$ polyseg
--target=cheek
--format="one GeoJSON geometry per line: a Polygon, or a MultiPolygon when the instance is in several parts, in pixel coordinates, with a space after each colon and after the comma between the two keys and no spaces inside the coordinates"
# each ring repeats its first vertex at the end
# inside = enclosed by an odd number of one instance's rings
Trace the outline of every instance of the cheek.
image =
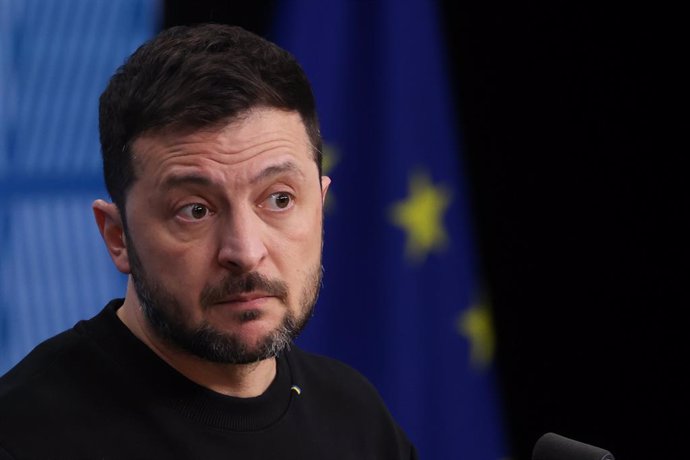
{"type": "Polygon", "coordinates": [[[295,253],[297,259],[307,263],[306,257],[320,254],[322,234],[321,213],[312,211],[308,214],[305,213],[295,218],[279,237],[282,241],[284,249],[288,252],[295,253]]]}
{"type": "Polygon", "coordinates": [[[209,258],[208,250],[209,244],[205,242],[181,242],[164,233],[155,235],[147,235],[146,243],[135,242],[137,252],[147,276],[154,279],[168,291],[179,298],[192,296],[205,285],[208,272],[209,258]]]}
{"type": "Polygon", "coordinates": [[[321,214],[314,214],[308,218],[300,218],[300,223],[287,231],[272,236],[273,246],[273,258],[279,269],[282,277],[291,287],[292,295],[300,296],[305,284],[313,277],[314,270],[320,269],[322,241],[321,214]]]}

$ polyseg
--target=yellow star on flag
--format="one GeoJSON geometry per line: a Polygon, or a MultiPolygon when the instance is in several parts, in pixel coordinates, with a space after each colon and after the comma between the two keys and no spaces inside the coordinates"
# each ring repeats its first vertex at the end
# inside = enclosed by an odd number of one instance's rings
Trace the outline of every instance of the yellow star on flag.
{"type": "Polygon", "coordinates": [[[333,170],[340,159],[336,147],[333,145],[324,143],[322,151],[322,169],[324,175],[329,175],[333,170]]]}
{"type": "MultiPolygon", "coordinates": [[[[337,164],[339,163],[340,157],[335,146],[324,143],[322,153],[322,171],[323,175],[329,176],[337,164]]],[[[335,205],[335,197],[331,188],[326,196],[325,209],[326,212],[331,212],[335,205]]]]}
{"type": "Polygon", "coordinates": [[[495,340],[492,317],[490,309],[486,304],[477,304],[460,313],[456,325],[459,333],[468,339],[470,346],[470,360],[475,368],[486,368],[493,360],[495,344],[495,340]]]}
{"type": "Polygon", "coordinates": [[[440,250],[446,245],[448,238],[443,225],[443,216],[450,203],[450,194],[444,186],[433,186],[427,174],[414,173],[410,181],[409,197],[405,200],[394,204],[390,211],[390,216],[394,224],[402,228],[407,233],[406,251],[408,256],[416,261],[421,261],[433,250],[440,250]]]}

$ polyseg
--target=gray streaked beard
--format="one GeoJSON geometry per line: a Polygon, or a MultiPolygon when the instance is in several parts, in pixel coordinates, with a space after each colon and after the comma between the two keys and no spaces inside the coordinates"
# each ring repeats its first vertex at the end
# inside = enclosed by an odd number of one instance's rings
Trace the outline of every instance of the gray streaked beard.
{"type": "MultiPolygon", "coordinates": [[[[130,262],[131,274],[144,316],[156,335],[175,347],[211,362],[229,364],[249,364],[273,357],[288,349],[292,342],[302,331],[312,316],[321,286],[323,269],[320,262],[310,275],[310,279],[305,287],[300,303],[302,315],[298,318],[288,309],[281,324],[267,335],[255,347],[250,347],[235,334],[220,331],[206,322],[191,328],[184,320],[183,308],[177,299],[170,295],[165,288],[148,277],[132,241],[127,233],[126,240],[130,262]]],[[[200,296],[200,304],[202,308],[212,308],[213,304],[225,297],[260,290],[281,299],[286,306],[288,301],[288,292],[286,284],[279,280],[271,280],[260,274],[252,272],[236,276],[229,275],[217,286],[206,285],[200,296]]],[[[261,313],[254,311],[243,312],[241,321],[251,321],[258,318],[261,313]]]]}

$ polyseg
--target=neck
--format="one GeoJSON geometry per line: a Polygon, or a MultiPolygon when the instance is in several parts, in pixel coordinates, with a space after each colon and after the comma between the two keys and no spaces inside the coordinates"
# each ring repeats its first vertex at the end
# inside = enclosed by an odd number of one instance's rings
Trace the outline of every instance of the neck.
{"type": "Polygon", "coordinates": [[[255,397],[261,395],[268,389],[276,374],[276,359],[272,358],[249,364],[228,364],[211,362],[179,349],[161,338],[153,331],[144,315],[131,282],[130,281],[124,304],[117,311],[117,315],[129,330],[169,365],[192,381],[213,391],[224,395],[243,398],[255,397]]]}

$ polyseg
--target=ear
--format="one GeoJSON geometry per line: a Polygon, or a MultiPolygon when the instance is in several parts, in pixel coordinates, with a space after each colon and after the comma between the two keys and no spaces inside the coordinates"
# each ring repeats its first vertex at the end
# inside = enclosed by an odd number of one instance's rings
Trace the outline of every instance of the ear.
{"type": "Polygon", "coordinates": [[[130,274],[130,267],[126,244],[126,240],[121,217],[119,210],[115,204],[106,202],[102,200],[95,200],[92,206],[96,222],[109,253],[117,269],[124,274],[130,274]]]}
{"type": "Polygon", "coordinates": [[[331,183],[331,179],[327,176],[322,176],[321,179],[321,186],[322,200],[322,204],[325,203],[327,192],[331,183]]]}

